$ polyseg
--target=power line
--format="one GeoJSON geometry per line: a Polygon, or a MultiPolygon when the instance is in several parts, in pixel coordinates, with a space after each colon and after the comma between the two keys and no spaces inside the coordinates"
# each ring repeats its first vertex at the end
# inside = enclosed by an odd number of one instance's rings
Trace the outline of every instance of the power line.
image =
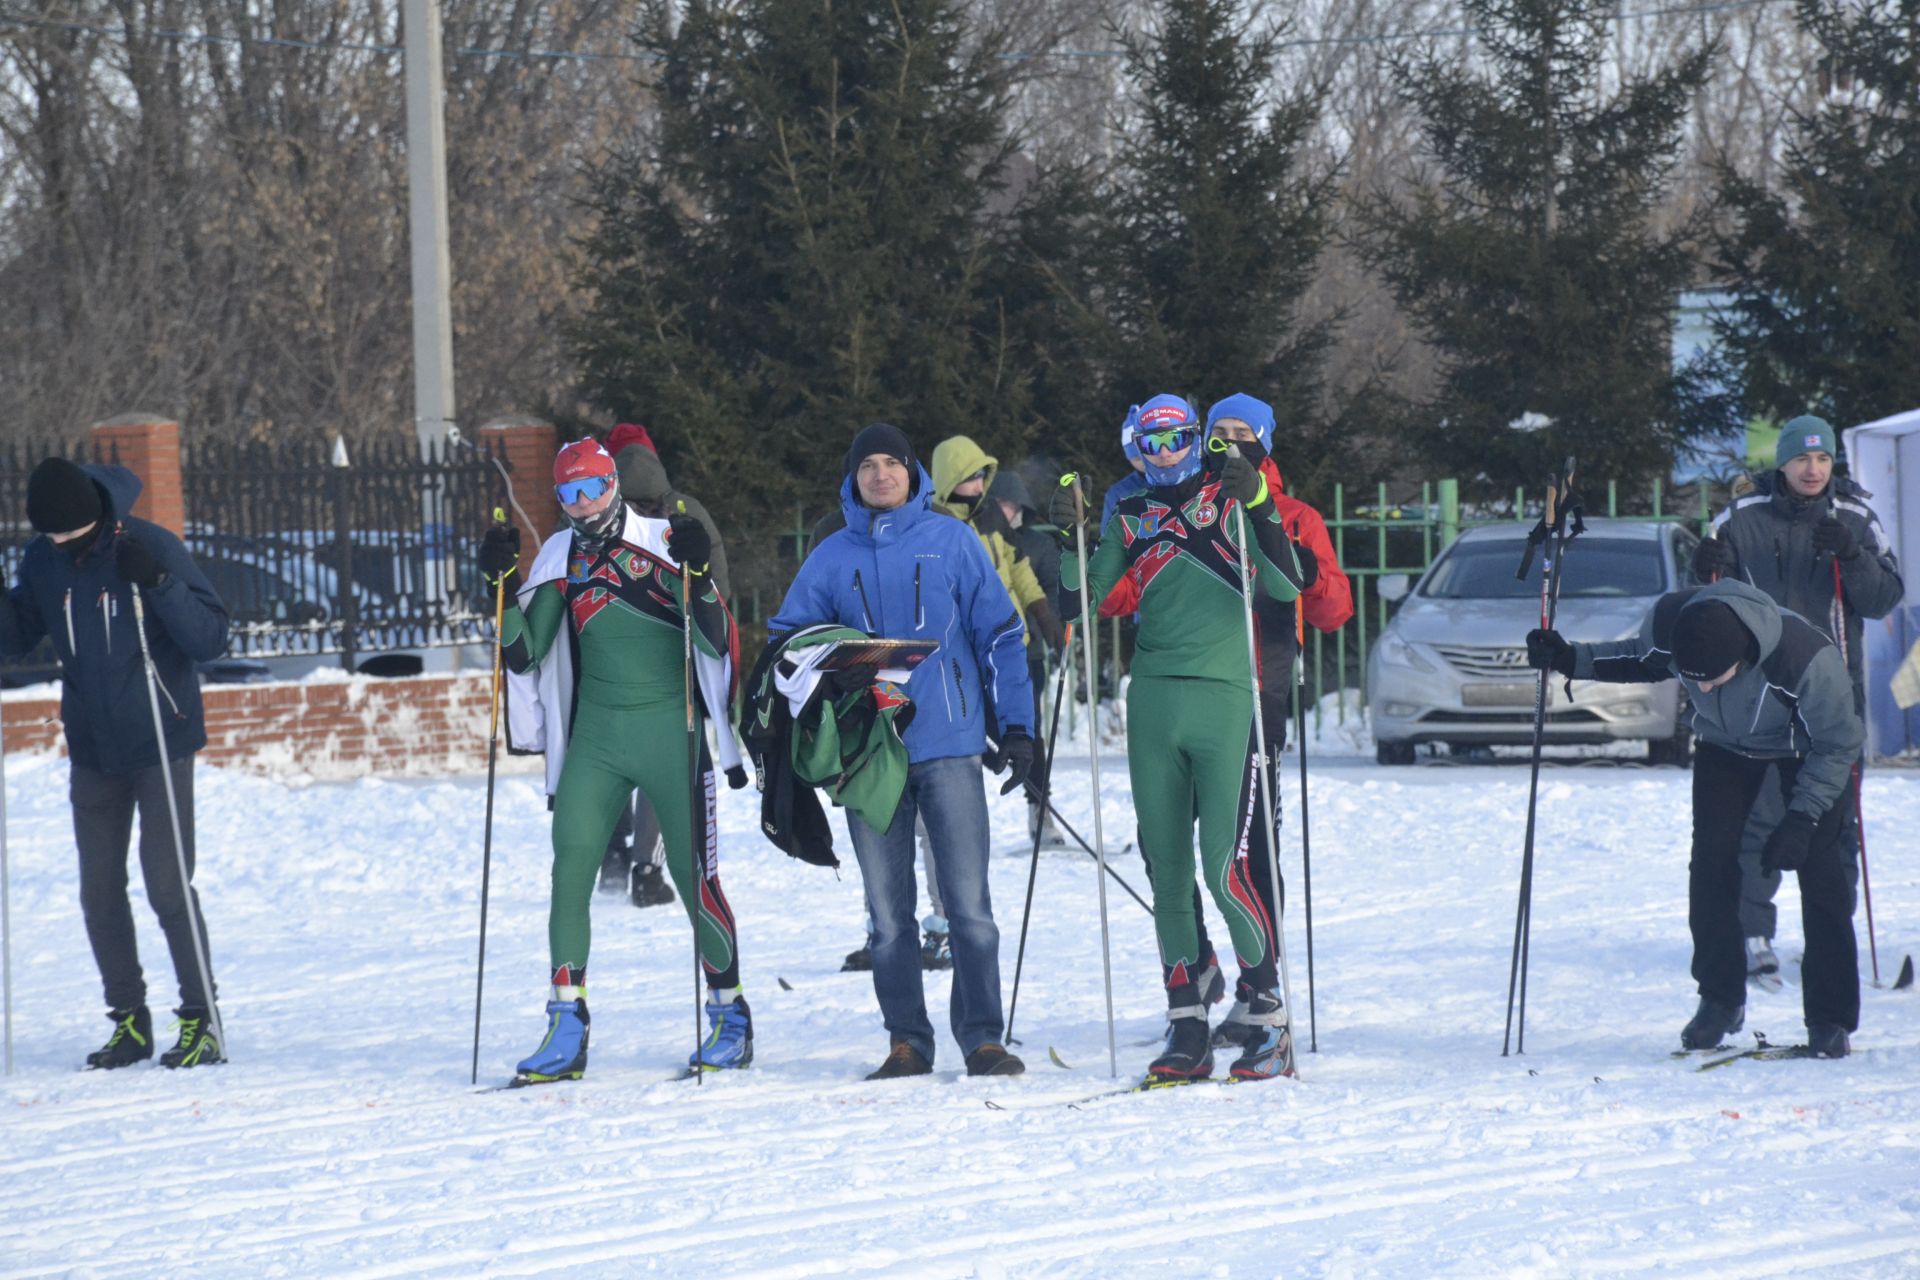
{"type": "MultiPolygon", "coordinates": [[[[373,43],[305,40],[286,37],[229,35],[157,28],[139,31],[127,25],[95,24],[0,15],[0,25],[85,32],[109,36],[128,44],[137,38],[216,46],[248,45],[303,51],[342,51],[400,55],[403,46],[373,43]]],[[[1481,36],[1490,33],[1487,27],[1439,27],[1362,36],[1306,37],[1277,41],[1276,50],[1323,47],[1363,47],[1422,40],[1481,36]]],[[[486,48],[469,47],[450,50],[451,56],[503,60],[651,63],[665,60],[658,54],[486,48]]],[[[1758,8],[1784,2],[1780,0],[1722,0],[1718,3],[1664,7],[1609,15],[1607,21],[1621,23],[1664,17],[1699,16],[1758,8]]],[[[1007,61],[1115,59],[1127,57],[1127,50],[1119,48],[1004,52],[996,57],[1007,61]]]]}

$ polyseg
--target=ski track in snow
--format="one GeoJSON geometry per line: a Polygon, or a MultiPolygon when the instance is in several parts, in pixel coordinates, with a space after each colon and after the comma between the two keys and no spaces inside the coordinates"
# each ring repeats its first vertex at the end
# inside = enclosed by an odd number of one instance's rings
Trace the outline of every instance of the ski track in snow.
{"type": "MultiPolygon", "coordinates": [[[[200,871],[234,1061],[216,1070],[77,1072],[107,1031],[80,918],[62,762],[9,759],[16,1074],[0,1087],[0,1276],[285,1275],[1223,1276],[1916,1276],[1920,1259],[1920,993],[1868,989],[1853,1060],[1741,1063],[1703,1075],[1668,1055],[1693,1004],[1684,905],[1690,775],[1672,770],[1564,763],[1543,773],[1525,1055],[1500,1056],[1527,778],[1523,764],[1385,769],[1333,749],[1315,757],[1313,791],[1318,1054],[1301,1053],[1304,1081],[1079,1100],[1109,1087],[1093,861],[1072,849],[1043,855],[1015,1029],[1030,1072],[1019,1080],[967,1080],[946,1027],[946,976],[927,976],[939,1050],[933,1078],[866,1084],[887,1046],[867,975],[837,971],[863,929],[857,869],[841,832],[841,876],[784,858],[757,834],[757,794],[721,792],[723,878],[736,912],[756,1033],[756,1066],[699,1083],[672,1079],[696,1035],[689,934],[681,911],[595,898],[593,1066],[581,1083],[477,1095],[469,1083],[483,785],[478,778],[297,787],[203,768],[198,776],[200,871]]],[[[499,782],[480,1085],[502,1082],[542,1032],[549,821],[534,778],[518,772],[499,782]]],[[[1918,948],[1920,775],[1874,770],[1865,800],[1884,976],[1918,948]]],[[[1151,922],[1117,885],[1108,885],[1121,1077],[1142,1072],[1163,1021],[1151,922]]],[[[1023,807],[995,796],[993,888],[1009,987],[1026,879],[1023,807]]],[[[1780,1044],[1800,1041],[1797,892],[1781,893],[1785,992],[1752,994],[1747,1024],[1780,1044]]],[[[1299,1044],[1307,1046],[1307,972],[1291,758],[1283,790],[1290,960],[1299,1044]]],[[[135,874],[135,913],[162,1045],[173,988],[165,950],[135,874]]],[[[1133,834],[1124,758],[1104,752],[1105,830],[1116,848],[1133,834]]],[[[1058,767],[1062,812],[1091,835],[1085,751],[1058,767]]],[[[1113,866],[1144,893],[1137,852],[1113,866]]]]}

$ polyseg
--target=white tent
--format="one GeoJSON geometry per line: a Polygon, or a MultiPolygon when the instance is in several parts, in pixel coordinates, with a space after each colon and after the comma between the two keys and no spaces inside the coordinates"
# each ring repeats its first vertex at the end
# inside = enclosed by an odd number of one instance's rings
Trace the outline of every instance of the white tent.
{"type": "Polygon", "coordinates": [[[1871,504],[1893,544],[1906,585],[1905,599],[1886,619],[1867,622],[1865,631],[1868,749],[1871,756],[1888,756],[1920,750],[1920,706],[1902,713],[1889,690],[1891,677],[1920,635],[1920,412],[1918,408],[1844,431],[1851,476],[1873,495],[1871,504]]]}

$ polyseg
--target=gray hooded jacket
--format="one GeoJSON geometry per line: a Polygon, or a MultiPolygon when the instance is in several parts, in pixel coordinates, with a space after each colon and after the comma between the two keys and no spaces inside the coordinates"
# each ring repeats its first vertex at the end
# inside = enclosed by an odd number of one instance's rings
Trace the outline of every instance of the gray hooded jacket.
{"type": "Polygon", "coordinates": [[[1776,469],[1755,477],[1756,491],[1735,500],[1714,522],[1716,536],[1735,554],[1735,575],[1836,639],[1833,559],[1813,549],[1813,528],[1830,514],[1853,534],[1859,549],[1851,559],[1840,562],[1846,658],[1857,699],[1863,688],[1863,618],[1885,618],[1903,600],[1904,586],[1890,542],[1865,499],[1871,496],[1849,479],[1835,476],[1822,495],[1808,499],[1796,495],[1776,469]]]}
{"type": "Polygon", "coordinates": [[[1670,594],[1657,601],[1635,639],[1575,646],[1575,678],[1614,683],[1655,683],[1679,676],[1671,654],[1671,639],[1678,616],[1697,602],[1718,601],[1729,606],[1758,643],[1759,661],[1742,664],[1733,679],[1705,694],[1689,682],[1693,732],[1701,741],[1754,759],[1803,759],[1788,808],[1817,820],[1842,796],[1864,739],[1863,723],[1855,712],[1851,683],[1836,647],[1819,629],[1744,582],[1725,580],[1713,585],[1670,594]]]}

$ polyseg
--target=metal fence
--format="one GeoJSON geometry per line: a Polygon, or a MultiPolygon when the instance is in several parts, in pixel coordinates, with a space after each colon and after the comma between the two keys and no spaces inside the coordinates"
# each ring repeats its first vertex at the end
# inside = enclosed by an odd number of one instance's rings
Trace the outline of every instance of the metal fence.
{"type": "Polygon", "coordinates": [[[336,653],[350,670],[369,654],[487,641],[491,631],[490,600],[475,562],[478,542],[494,510],[506,506],[505,459],[472,446],[434,446],[423,452],[414,440],[396,438],[359,444],[195,443],[182,448],[182,483],[187,519],[185,542],[231,612],[231,655],[256,657],[336,653]]]}
{"type": "MultiPolygon", "coordinates": [[[[1541,494],[1517,491],[1510,500],[1475,506],[1461,504],[1458,480],[1420,482],[1416,497],[1409,486],[1374,485],[1370,491],[1336,483],[1322,512],[1339,562],[1351,581],[1356,615],[1332,635],[1308,628],[1308,678],[1313,715],[1318,729],[1325,695],[1340,688],[1358,691],[1358,703],[1342,698],[1332,714],[1339,723],[1366,705],[1366,653],[1399,605],[1379,593],[1380,578],[1399,573],[1417,577],[1466,529],[1539,518],[1541,494]],[[1393,492],[1408,495],[1404,500],[1393,501],[1393,492]]],[[[1728,494],[1708,481],[1675,489],[1658,481],[1638,501],[1624,502],[1615,482],[1587,496],[1589,515],[1649,522],[1686,523],[1703,535],[1728,494]]],[[[737,580],[735,591],[742,620],[759,620],[774,608],[806,549],[809,512],[796,512],[792,527],[755,539],[756,554],[735,554],[734,560],[759,566],[762,572],[745,587],[737,580]]],[[[1131,643],[1130,628],[1116,620],[1103,625],[1102,654],[1121,653],[1123,664],[1131,643]]],[[[1103,660],[1102,696],[1112,687],[1109,663],[1103,660]]]]}
{"type": "MultiPolygon", "coordinates": [[[[1511,501],[1469,508],[1461,505],[1457,479],[1421,483],[1418,501],[1391,502],[1386,484],[1376,486],[1373,494],[1354,503],[1346,486],[1334,485],[1331,506],[1323,512],[1340,564],[1352,583],[1356,616],[1338,632],[1328,635],[1310,629],[1308,669],[1317,728],[1325,693],[1335,689],[1357,689],[1362,707],[1366,698],[1366,657],[1370,643],[1387,624],[1398,604],[1379,594],[1380,579],[1393,574],[1421,575],[1447,546],[1467,529],[1509,522],[1531,522],[1540,516],[1539,496],[1517,491],[1511,501]]],[[[1704,536],[1715,511],[1729,496],[1706,481],[1674,490],[1656,480],[1638,511],[1624,507],[1616,483],[1608,482],[1603,495],[1587,494],[1587,515],[1661,523],[1685,523],[1704,536]]],[[[1348,699],[1341,698],[1335,715],[1343,723],[1348,713],[1348,699]]]]}

